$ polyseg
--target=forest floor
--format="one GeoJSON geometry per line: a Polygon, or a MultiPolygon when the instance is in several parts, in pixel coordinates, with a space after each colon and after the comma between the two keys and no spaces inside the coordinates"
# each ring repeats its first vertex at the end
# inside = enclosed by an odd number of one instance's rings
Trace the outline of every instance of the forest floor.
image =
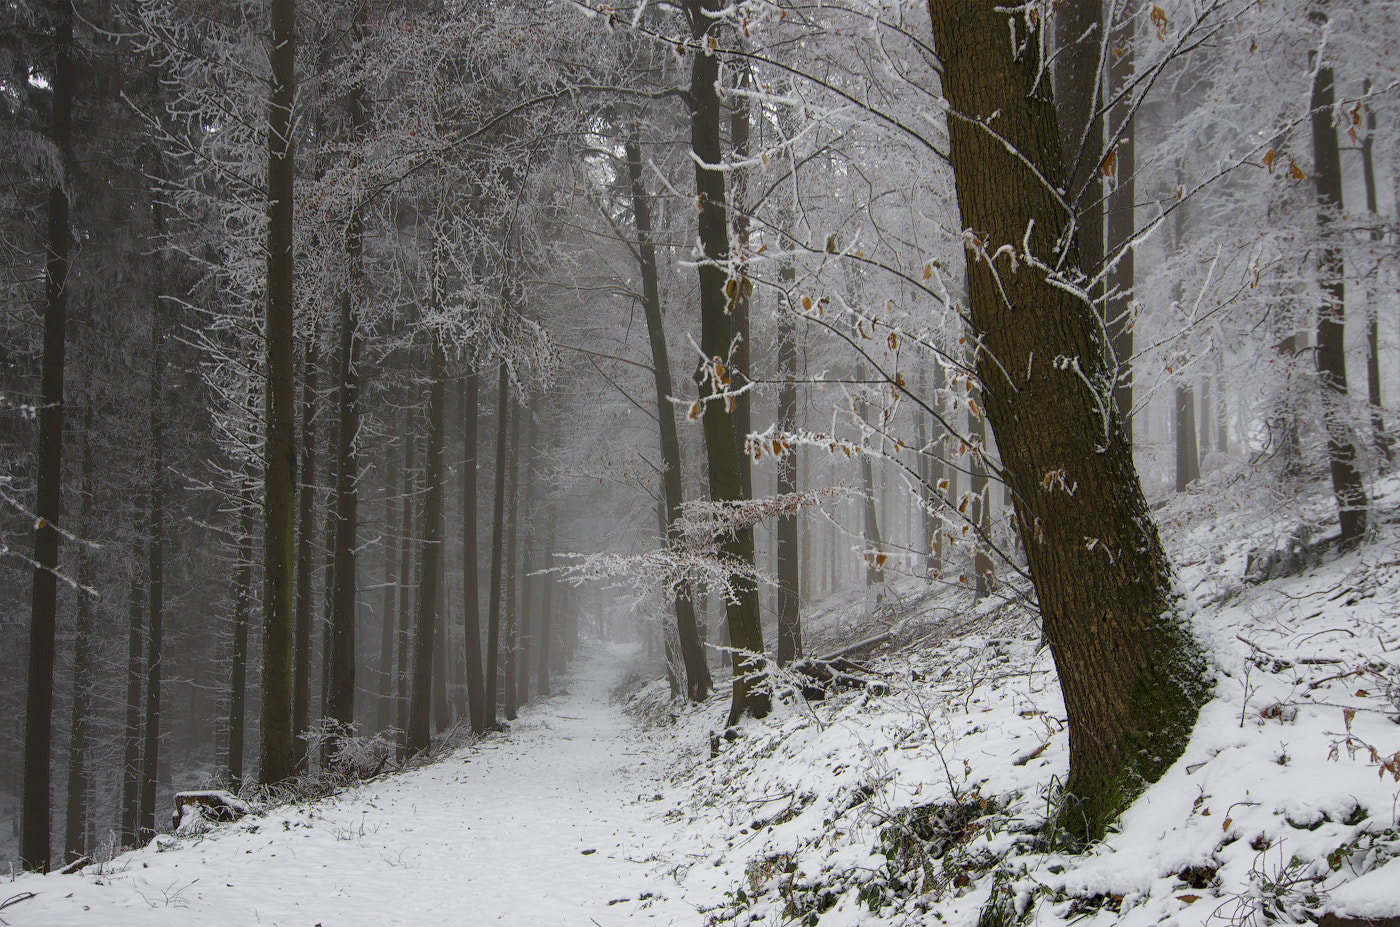
{"type": "Polygon", "coordinates": [[[1365,546],[1340,557],[1316,544],[1336,523],[1325,492],[1303,507],[1220,483],[1171,500],[1157,514],[1184,584],[1198,601],[1197,632],[1215,664],[1218,683],[1184,755],[1130,809],[1102,843],[1079,853],[1061,843],[1051,823],[1068,756],[1063,704],[1032,613],[1013,588],[974,606],[966,592],[932,593],[920,579],[895,580],[878,600],[856,592],[809,611],[812,651],[830,652],[882,634],[881,652],[861,656],[878,686],[845,690],[811,703],[783,689],[769,719],[743,721],[732,739],[712,740],[728,705],[723,689],[699,707],[671,700],[664,680],[637,674],[636,653],[594,646],[580,657],[563,693],[530,704],[508,731],[448,752],[437,762],[370,782],[323,801],[286,805],[200,835],[169,837],[73,875],[19,876],[0,896],[0,920],[11,925],[515,925],[519,927],[624,924],[843,927],[1163,924],[1238,927],[1400,914],[1400,478],[1376,485],[1375,529],[1365,546]]]}
{"type": "Polygon", "coordinates": [[[570,692],[528,705],[506,735],[493,735],[455,751],[436,763],[383,778],[319,802],[286,805],[196,837],[159,838],[149,846],[74,875],[22,876],[0,893],[0,900],[33,891],[34,896],[0,911],[0,919],[10,925],[220,925],[284,925],[342,927],[353,925],[568,925],[695,922],[695,909],[679,901],[657,898],[651,847],[662,843],[658,782],[668,764],[662,740],[644,735],[610,699],[609,691],[629,668],[624,656],[594,647],[567,682],[570,692]]]}

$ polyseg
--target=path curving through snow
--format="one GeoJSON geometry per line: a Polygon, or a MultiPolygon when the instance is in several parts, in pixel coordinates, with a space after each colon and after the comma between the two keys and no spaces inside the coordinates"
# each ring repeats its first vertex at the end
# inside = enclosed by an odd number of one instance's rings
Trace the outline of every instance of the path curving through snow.
{"type": "Polygon", "coordinates": [[[652,855],[675,831],[663,819],[666,757],[609,702],[609,691],[627,668],[620,656],[595,650],[568,683],[572,692],[527,706],[508,734],[489,737],[433,765],[375,782],[313,806],[280,808],[257,820],[256,831],[228,828],[162,852],[150,846],[78,875],[23,876],[9,885],[0,900],[28,891],[35,895],[0,912],[9,925],[152,925],[384,927],[391,925],[506,925],[528,927],[697,924],[704,921],[652,855]]]}

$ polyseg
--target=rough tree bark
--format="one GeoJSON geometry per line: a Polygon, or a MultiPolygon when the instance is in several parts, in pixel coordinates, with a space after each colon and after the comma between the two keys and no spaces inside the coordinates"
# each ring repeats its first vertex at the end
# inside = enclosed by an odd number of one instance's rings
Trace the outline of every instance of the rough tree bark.
{"type": "Polygon", "coordinates": [[[271,48],[271,86],[268,109],[267,229],[266,366],[263,617],[259,763],[259,778],[265,785],[280,782],[295,775],[294,740],[291,711],[292,679],[292,574],[295,527],[293,504],[296,465],[294,439],[294,284],[293,221],[294,146],[292,119],[296,85],[295,66],[296,45],[295,0],[270,0],[271,48]]]}
{"type": "MultiPolygon", "coordinates": [[[[738,295],[748,283],[728,276],[729,242],[720,136],[719,57],[710,42],[718,43],[723,5],[716,0],[687,0],[684,7],[693,37],[690,92],[691,132],[699,206],[699,239],[704,254],[699,266],[702,351],[706,359],[695,373],[701,396],[701,416],[707,456],[711,501],[722,506],[743,503],[743,457],[737,445],[730,398],[724,394],[731,377],[727,370],[733,330],[731,323],[731,297],[738,295]]],[[[755,563],[752,526],[739,525],[722,537],[719,552],[735,566],[729,577],[734,594],[725,602],[730,644],[740,652],[734,664],[730,725],[746,713],[761,719],[771,710],[771,695],[761,671],[763,644],[756,582],[746,574],[755,563]]]]}
{"type": "MultiPolygon", "coordinates": [[[[53,690],[57,601],[56,577],[61,509],[63,399],[70,227],[66,177],[59,177],[49,187],[47,220],[41,390],[35,484],[35,520],[30,631],[27,672],[23,784],[20,845],[21,865],[27,869],[47,872],[51,857],[50,802],[53,690]]],[[[72,161],[71,128],[76,73],[73,42],[74,9],[71,0],[58,0],[52,5],[55,17],[50,138],[65,174],[72,161]]]]}
{"type": "Polygon", "coordinates": [[[1055,253],[1071,215],[1056,190],[1064,182],[1055,106],[1046,91],[1035,28],[1023,10],[1004,12],[997,0],[932,0],[930,12],[949,110],[950,149],[962,224],[977,240],[967,253],[971,323],[979,344],[977,366],[990,422],[1015,499],[1015,513],[1067,707],[1071,762],[1059,821],[1070,836],[1095,840],[1132,799],[1180,756],[1209,688],[1206,660],[1197,644],[1138,480],[1112,397],[1114,380],[1092,305],[1049,281],[1046,266],[1078,267],[1077,249],[1055,253]]]}

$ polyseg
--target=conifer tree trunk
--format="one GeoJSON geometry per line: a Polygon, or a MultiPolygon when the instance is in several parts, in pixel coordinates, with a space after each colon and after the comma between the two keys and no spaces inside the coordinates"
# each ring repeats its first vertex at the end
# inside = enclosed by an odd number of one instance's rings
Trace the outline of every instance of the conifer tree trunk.
{"type": "MultiPolygon", "coordinates": [[[[1016,517],[1069,716],[1070,764],[1060,822],[1071,836],[1095,840],[1146,784],[1156,780],[1181,753],[1209,688],[1206,662],[1194,638],[1140,485],[1112,398],[1113,382],[1093,306],[1049,281],[1044,267],[1057,265],[1056,247],[1071,215],[1053,189],[1064,182],[1055,107],[1042,80],[1036,29],[1022,7],[1008,13],[997,0],[932,0],[930,12],[949,110],[950,160],[954,171],[961,221],[986,247],[968,255],[969,318],[979,345],[977,366],[990,423],[1015,500],[1016,517]]],[[[1078,250],[1071,244],[1066,266],[1078,268],[1078,250]]]]}
{"type": "MultiPolygon", "coordinates": [[[[553,639],[557,632],[553,612],[555,579],[553,574],[546,574],[542,580],[542,598],[539,622],[539,653],[537,677],[537,694],[544,699],[551,695],[551,679],[550,674],[553,656],[553,639]]],[[[544,564],[546,569],[552,568],[556,541],[555,536],[556,525],[554,510],[550,508],[546,533],[547,541],[544,556],[544,564]]]]}
{"type": "Polygon", "coordinates": [[[414,628],[412,674],[406,743],[407,753],[413,755],[428,748],[430,741],[430,708],[434,642],[434,625],[437,621],[441,549],[446,361],[443,345],[434,337],[431,349],[428,424],[424,495],[421,522],[418,533],[420,540],[418,583],[419,590],[414,628]]]}
{"type": "MultiPolygon", "coordinates": [[[[155,810],[160,740],[159,736],[162,698],[163,656],[164,547],[165,543],[164,496],[163,374],[164,370],[163,331],[160,312],[164,281],[162,251],[155,255],[155,288],[152,300],[150,330],[151,371],[150,375],[148,421],[151,459],[151,484],[149,492],[147,626],[147,646],[142,768],[138,833],[143,843],[155,835],[155,810]]],[[[158,199],[151,204],[157,242],[164,238],[163,207],[158,199]]]]}
{"type": "Polygon", "coordinates": [[[142,624],[144,597],[139,570],[133,562],[133,575],[130,581],[128,604],[128,629],[126,672],[125,717],[123,742],[121,820],[121,838],[124,849],[137,846],[137,824],[139,808],[141,736],[141,699],[144,670],[142,663],[142,624]]]}
{"type": "MultiPolygon", "coordinates": [[[[93,695],[93,625],[92,596],[86,591],[94,586],[94,569],[90,552],[81,549],[78,554],[74,644],[72,676],[72,698],[69,727],[70,733],[67,775],[64,854],[65,865],[81,858],[86,854],[85,825],[88,814],[87,795],[90,787],[88,767],[89,725],[93,695]]],[[[78,532],[80,537],[91,540],[93,535],[93,411],[90,399],[83,407],[83,440],[80,471],[81,477],[78,532]]]]}
{"type": "MultiPolygon", "coordinates": [[[[801,580],[798,512],[779,516],[776,527],[776,563],[778,588],[776,662],[782,667],[803,655],[801,624],[801,580]]],[[[797,426],[797,337],[794,306],[785,304],[778,318],[778,431],[793,433],[797,426]]],[[[777,464],[776,493],[780,495],[797,493],[798,448],[794,446],[781,455],[777,464]]],[[[796,281],[791,261],[785,261],[779,272],[780,287],[787,293],[796,281]]]]}
{"type": "Polygon", "coordinates": [[[331,603],[329,679],[326,716],[344,730],[354,723],[356,601],[357,593],[358,478],[359,474],[358,437],[360,422],[360,389],[359,358],[361,351],[357,305],[361,272],[361,216],[356,208],[350,218],[345,245],[351,270],[349,284],[340,299],[338,414],[333,512],[333,580],[331,603]]]}
{"type": "MultiPolygon", "coordinates": [[[[57,600],[56,577],[59,541],[58,526],[61,516],[63,399],[70,227],[66,177],[59,177],[49,188],[46,236],[45,291],[38,440],[36,456],[34,554],[26,697],[23,789],[21,815],[20,856],[23,869],[47,872],[51,861],[50,804],[53,693],[57,600]]],[[[54,0],[52,7],[55,18],[50,138],[65,176],[72,161],[72,108],[76,75],[73,35],[74,16],[72,0],[54,0]]]]}
{"type": "Polygon", "coordinates": [[[416,441],[410,402],[405,409],[404,446],[404,491],[401,499],[399,544],[398,633],[396,664],[396,715],[401,744],[406,751],[409,704],[409,654],[412,648],[412,624],[413,620],[411,592],[413,587],[412,540],[414,536],[415,460],[416,441]]]}
{"type": "Polygon", "coordinates": [[[461,489],[463,546],[462,557],[463,619],[467,694],[472,731],[480,735],[485,729],[484,687],[480,632],[477,525],[477,494],[479,391],[479,375],[473,367],[464,379],[462,410],[464,443],[461,489]]]}
{"type": "Polygon", "coordinates": [[[230,671],[229,718],[229,740],[227,762],[229,780],[235,792],[241,788],[244,778],[243,759],[245,739],[246,695],[246,674],[248,650],[248,631],[253,593],[253,535],[256,503],[245,498],[241,503],[237,562],[234,585],[233,642],[230,671]]]}
{"type": "Polygon", "coordinates": [[[401,534],[395,505],[397,498],[398,474],[388,462],[386,493],[383,502],[385,529],[383,544],[383,580],[381,588],[380,623],[381,627],[377,727],[381,732],[394,726],[394,662],[397,619],[394,610],[396,594],[396,541],[401,534]]]}
{"type": "Polygon", "coordinates": [[[294,150],[292,112],[295,98],[296,0],[270,0],[271,49],[271,86],[268,109],[267,231],[266,360],[266,411],[263,569],[262,656],[259,762],[259,779],[264,784],[278,783],[295,775],[294,732],[292,725],[292,576],[295,523],[293,506],[295,485],[293,316],[294,312],[293,217],[294,150]]]}
{"type": "MultiPolygon", "coordinates": [[[[1374,278],[1368,276],[1367,303],[1367,374],[1372,440],[1388,465],[1393,462],[1393,439],[1385,428],[1382,406],[1382,392],[1380,374],[1378,316],[1379,293],[1373,282],[1374,278]]],[[[1380,227],[1373,153],[1376,119],[1374,108],[1367,106],[1365,121],[1366,132],[1361,145],[1363,173],[1367,212],[1373,225],[1370,238],[1373,243],[1380,243],[1384,237],[1380,227]]],[[[1371,84],[1369,79],[1364,82],[1364,92],[1370,94],[1371,84]]]]}
{"type": "Polygon", "coordinates": [[[493,503],[492,556],[490,582],[488,593],[488,619],[486,661],[483,702],[484,710],[484,730],[495,727],[497,719],[497,701],[499,686],[497,678],[500,641],[502,579],[509,412],[508,403],[508,377],[504,361],[499,365],[498,382],[495,485],[493,503]]]}
{"type": "MultiPolygon", "coordinates": [[[[674,545],[679,541],[675,525],[680,516],[683,502],[682,460],[672,398],[673,390],[659,291],[659,279],[652,225],[650,199],[647,195],[644,182],[639,129],[634,121],[624,147],[628,165],[634,221],[638,242],[637,251],[642,280],[642,304],[648,328],[663,468],[662,478],[665,530],[668,543],[674,545]]],[[[713,684],[699,632],[692,593],[687,584],[679,584],[672,597],[682,661],[685,669],[687,695],[694,701],[702,701],[708,696],[713,684]]]]}
{"type": "Polygon", "coordinates": [[[1311,111],[1315,180],[1318,204],[1318,221],[1324,245],[1320,257],[1320,280],[1325,300],[1318,312],[1316,362],[1327,403],[1324,413],[1328,438],[1328,453],[1333,487],[1338,507],[1341,532],[1339,546],[1345,550],[1360,541],[1366,531],[1368,503],[1366,489],[1359,469],[1347,411],[1347,385],[1344,323],[1345,315],[1344,260],[1340,243],[1330,236],[1330,225],[1342,207],[1342,178],[1339,146],[1332,116],[1335,99],[1333,71],[1330,66],[1318,67],[1312,87],[1311,111]]]}
{"type": "Polygon", "coordinates": [[[303,356],[299,493],[298,498],[293,635],[293,683],[292,706],[293,753],[296,770],[305,772],[307,767],[307,741],[300,736],[310,728],[313,596],[316,460],[315,411],[318,400],[317,391],[318,372],[317,333],[313,330],[304,349],[303,356]]]}
{"type": "Polygon", "coordinates": [[[533,628],[532,610],[536,580],[532,575],[534,571],[535,533],[535,489],[536,445],[538,440],[537,409],[533,403],[527,410],[528,425],[522,453],[525,459],[525,477],[521,503],[522,517],[525,522],[522,541],[518,649],[516,663],[517,706],[521,707],[529,703],[529,661],[533,628]]]}
{"type": "Polygon", "coordinates": [[[504,605],[501,652],[503,709],[505,721],[515,720],[517,715],[516,667],[518,626],[516,564],[518,534],[520,483],[520,406],[512,403],[507,468],[507,501],[504,582],[504,605]]]}
{"type": "Polygon", "coordinates": [[[1188,384],[1178,384],[1175,389],[1175,407],[1173,419],[1175,424],[1175,487],[1177,492],[1185,492],[1188,486],[1199,478],[1199,460],[1196,431],[1194,389],[1188,384]]]}
{"type": "MultiPolygon", "coordinates": [[[[737,444],[730,399],[722,394],[732,380],[727,370],[733,332],[727,295],[729,249],[718,98],[719,56],[710,46],[711,39],[718,43],[723,5],[717,0],[687,0],[684,7],[693,37],[690,95],[691,138],[699,203],[699,237],[704,256],[699,265],[702,351],[706,359],[695,374],[701,397],[701,415],[708,463],[711,500],[720,506],[745,502],[743,457],[737,444]]],[[[729,725],[746,713],[761,719],[771,710],[771,697],[758,660],[764,650],[756,583],[737,571],[729,576],[734,595],[725,604],[731,646],[742,652],[733,663],[733,683],[729,725]]],[[[721,554],[746,570],[755,563],[752,526],[739,525],[719,543],[721,554]]],[[[735,296],[746,288],[747,281],[732,280],[735,296]]]]}

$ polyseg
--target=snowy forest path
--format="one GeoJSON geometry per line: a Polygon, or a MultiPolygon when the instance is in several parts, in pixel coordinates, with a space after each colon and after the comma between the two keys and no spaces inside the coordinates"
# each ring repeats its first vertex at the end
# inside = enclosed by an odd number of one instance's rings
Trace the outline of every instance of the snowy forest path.
{"type": "Polygon", "coordinates": [[[6,894],[32,890],[37,896],[4,911],[11,925],[296,925],[300,927],[505,924],[526,927],[699,924],[703,917],[679,898],[680,891],[647,848],[663,846],[673,827],[660,819],[667,757],[610,702],[610,690],[626,669],[621,658],[596,650],[568,680],[569,693],[528,705],[505,736],[491,736],[431,765],[376,781],[315,805],[279,807],[247,829],[227,829],[203,838],[184,838],[176,848],[160,852],[152,845],[80,875],[23,876],[6,894]]]}

